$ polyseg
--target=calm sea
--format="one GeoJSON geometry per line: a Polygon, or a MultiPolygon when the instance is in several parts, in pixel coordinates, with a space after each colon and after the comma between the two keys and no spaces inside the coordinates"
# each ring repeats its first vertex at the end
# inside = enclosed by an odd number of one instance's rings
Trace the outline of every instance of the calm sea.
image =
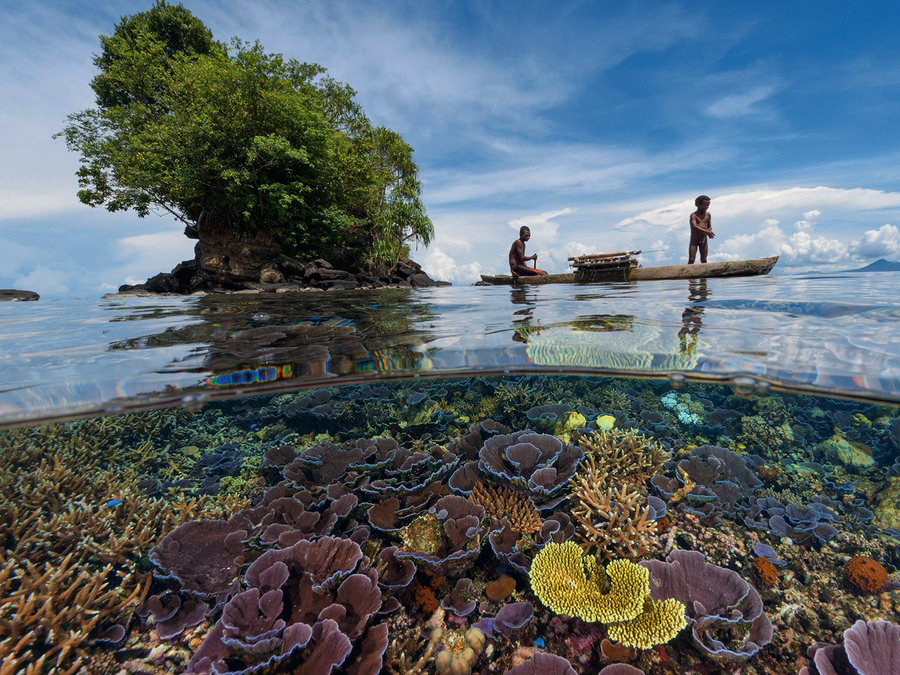
{"type": "Polygon", "coordinates": [[[900,669],[900,272],[525,287],[453,287],[422,290],[66,300],[0,304],[0,673],[322,673],[673,674],[830,672],[889,675],[900,669]]]}

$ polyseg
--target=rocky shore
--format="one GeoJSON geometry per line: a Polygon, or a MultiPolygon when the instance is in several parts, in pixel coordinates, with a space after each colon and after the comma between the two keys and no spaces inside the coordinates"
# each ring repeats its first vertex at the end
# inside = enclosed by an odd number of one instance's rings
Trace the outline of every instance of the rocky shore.
{"type": "Polygon", "coordinates": [[[35,292],[26,290],[6,289],[0,289],[0,302],[36,301],[40,298],[39,294],[35,292]]]}
{"type": "Polygon", "coordinates": [[[391,272],[382,274],[371,274],[338,269],[328,261],[321,258],[308,262],[302,262],[285,255],[279,255],[270,262],[258,268],[258,275],[247,275],[231,276],[212,272],[195,259],[181,262],[170,273],[159,273],[142,284],[132,285],[125,284],[119,287],[117,295],[235,293],[279,293],[299,291],[331,291],[388,287],[413,288],[448,286],[449,282],[435,280],[429,277],[416,262],[408,259],[401,260],[391,272]]]}

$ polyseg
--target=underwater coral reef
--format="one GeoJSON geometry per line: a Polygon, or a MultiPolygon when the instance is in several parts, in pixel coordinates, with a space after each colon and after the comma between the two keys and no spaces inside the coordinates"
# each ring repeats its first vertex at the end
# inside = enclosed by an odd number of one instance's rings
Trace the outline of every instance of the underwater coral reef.
{"type": "Polygon", "coordinates": [[[0,673],[375,673],[605,673],[888,673],[900,671],[900,526],[900,417],[891,406],[772,393],[762,396],[718,386],[569,376],[523,376],[378,383],[221,401],[193,411],[173,409],[0,431],[0,673]]]}

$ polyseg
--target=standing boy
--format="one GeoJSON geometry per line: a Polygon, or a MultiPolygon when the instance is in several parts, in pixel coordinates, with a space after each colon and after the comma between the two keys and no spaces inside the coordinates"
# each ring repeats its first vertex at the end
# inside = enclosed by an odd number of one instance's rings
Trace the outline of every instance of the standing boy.
{"type": "Polygon", "coordinates": [[[698,248],[700,252],[701,263],[707,263],[708,245],[708,239],[714,238],[715,234],[711,227],[711,215],[708,210],[710,203],[710,198],[704,194],[694,199],[697,210],[690,215],[690,233],[689,256],[688,264],[694,264],[698,248]]]}

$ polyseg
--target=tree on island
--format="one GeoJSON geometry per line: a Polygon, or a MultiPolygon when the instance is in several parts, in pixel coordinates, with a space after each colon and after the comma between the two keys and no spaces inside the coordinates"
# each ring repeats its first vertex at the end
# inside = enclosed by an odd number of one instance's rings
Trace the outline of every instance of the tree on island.
{"type": "Polygon", "coordinates": [[[69,115],[62,135],[70,150],[80,153],[78,197],[83,203],[116,211],[133,209],[141,217],[155,210],[170,214],[184,223],[188,237],[197,238],[197,267],[212,278],[259,279],[260,271],[284,255],[305,261],[321,256],[357,270],[383,274],[408,255],[411,243],[430,244],[434,230],[420,197],[420,184],[411,146],[396,132],[372,124],[355,98],[354,89],[329,77],[325,68],[264,51],[259,42],[216,42],[210,30],[185,7],[158,0],[152,9],[122,18],[111,35],[100,37],[101,51],[93,60],[99,71],[90,84],[96,96],[96,107],[69,115]]]}

